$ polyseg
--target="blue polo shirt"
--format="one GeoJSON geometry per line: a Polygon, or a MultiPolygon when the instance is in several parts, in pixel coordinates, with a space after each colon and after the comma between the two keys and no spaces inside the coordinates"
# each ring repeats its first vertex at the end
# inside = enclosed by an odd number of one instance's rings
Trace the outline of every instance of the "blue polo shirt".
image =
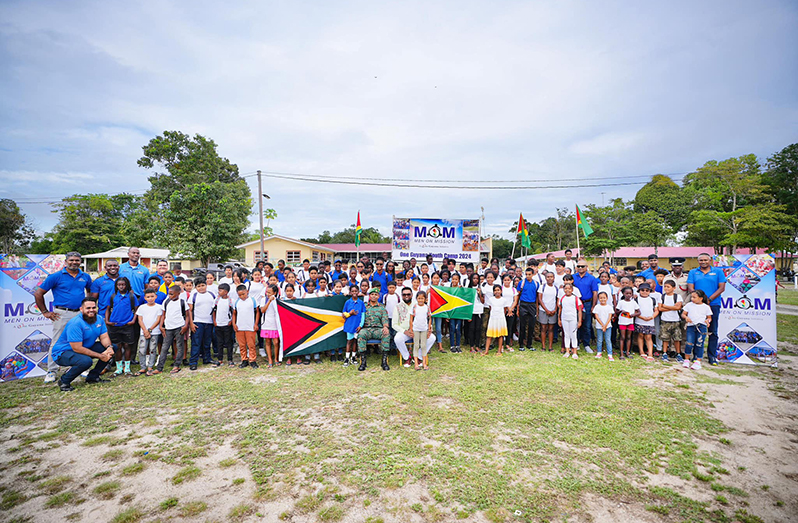
{"type": "MultiPolygon", "coordinates": [[[[157,304],[161,304],[166,300],[167,296],[168,295],[160,291],[157,291],[155,303],[157,304]]],[[[143,294],[139,299],[138,302],[139,307],[141,305],[146,304],[146,300],[143,294]]]]}
{"type": "Polygon", "coordinates": [[[333,282],[339,279],[343,271],[339,270],[333,270],[330,274],[333,282]]]}
{"type": "Polygon", "coordinates": [[[519,297],[519,302],[536,302],[538,289],[538,285],[534,278],[531,282],[526,279],[525,275],[516,288],[519,292],[520,296],[519,297]]]}
{"type": "Polygon", "coordinates": [[[54,361],[64,352],[68,350],[72,350],[70,342],[80,342],[83,347],[91,347],[100,335],[107,332],[106,323],[99,318],[94,322],[90,324],[86,322],[81,314],[71,319],[66,325],[61,335],[52,348],[52,356],[54,361]]]}
{"type": "Polygon", "coordinates": [[[580,291],[583,301],[591,301],[593,298],[593,292],[598,290],[599,280],[587,271],[584,276],[580,276],[578,272],[573,275],[574,279],[574,286],[580,291]]]}
{"type": "Polygon", "coordinates": [[[133,294],[132,301],[130,293],[121,294],[117,292],[111,296],[111,301],[113,304],[109,317],[108,324],[116,326],[122,326],[132,321],[135,317],[136,309],[138,300],[133,294]]]}
{"type": "Polygon", "coordinates": [[[72,276],[65,268],[60,271],[54,273],[48,276],[40,286],[43,291],[52,291],[53,297],[52,303],[54,307],[61,307],[71,309],[79,309],[82,301],[86,296],[86,291],[90,290],[92,281],[90,276],[81,270],[79,270],[76,276],[72,276]]]}
{"type": "Polygon", "coordinates": [[[387,294],[387,285],[389,277],[387,272],[383,270],[382,274],[378,274],[376,271],[370,276],[370,281],[375,282],[380,282],[380,300],[387,294]]]}
{"type": "Polygon", "coordinates": [[[148,270],[143,265],[139,264],[133,268],[128,261],[120,265],[119,276],[128,278],[130,282],[133,292],[138,296],[142,296],[147,284],[147,281],[150,275],[148,270]]]}
{"type": "Polygon", "coordinates": [[[641,276],[647,279],[652,279],[656,280],[654,272],[654,270],[650,268],[649,268],[636,275],[637,276],[641,276]]]}
{"type": "Polygon", "coordinates": [[[103,318],[105,317],[105,311],[115,290],[116,279],[112,279],[106,274],[94,280],[91,285],[90,292],[98,295],[98,317],[103,318]]]}
{"type": "Polygon", "coordinates": [[[342,312],[346,312],[350,313],[354,312],[358,313],[345,319],[343,331],[349,333],[355,333],[362,323],[366,310],[363,300],[359,299],[355,302],[351,298],[346,300],[342,312]]]}
{"type": "MultiPolygon", "coordinates": [[[[693,284],[696,290],[701,290],[709,297],[718,290],[720,283],[726,283],[726,278],[722,269],[714,267],[710,267],[708,273],[704,274],[700,268],[693,269],[689,272],[687,282],[689,284],[693,284]]],[[[721,302],[721,295],[710,302],[710,306],[720,306],[721,302]]],[[[718,321],[714,317],[713,321],[718,321]]]]}

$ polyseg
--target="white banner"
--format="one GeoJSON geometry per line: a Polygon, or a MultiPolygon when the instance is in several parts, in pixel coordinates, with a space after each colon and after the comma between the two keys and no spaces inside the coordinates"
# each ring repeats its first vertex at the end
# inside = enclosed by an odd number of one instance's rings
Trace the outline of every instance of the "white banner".
{"type": "Polygon", "coordinates": [[[714,256],[714,265],[723,268],[727,281],[725,290],[721,297],[721,308],[718,326],[718,341],[717,354],[719,360],[745,364],[766,364],[771,365],[777,363],[777,326],[775,293],[776,287],[776,279],[775,260],[770,254],[753,255],[714,256]]]}
{"type": "MultiPolygon", "coordinates": [[[[29,377],[42,376],[46,373],[48,352],[51,344],[52,322],[42,316],[35,304],[33,293],[48,275],[63,269],[65,259],[64,255],[32,255],[0,255],[0,292],[2,292],[3,320],[0,330],[0,381],[4,382],[29,377]]],[[[51,309],[51,292],[45,295],[46,306],[51,309]]]]}
{"type": "Polygon", "coordinates": [[[480,257],[480,220],[399,218],[393,217],[393,227],[392,258],[396,261],[402,261],[416,258],[420,262],[424,260],[430,254],[435,262],[440,262],[444,257],[466,262],[479,263],[480,257]]]}

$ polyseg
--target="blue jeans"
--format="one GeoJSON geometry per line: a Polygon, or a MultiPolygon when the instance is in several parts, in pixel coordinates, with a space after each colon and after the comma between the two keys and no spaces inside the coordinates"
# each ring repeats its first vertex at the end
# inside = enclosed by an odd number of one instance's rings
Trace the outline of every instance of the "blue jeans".
{"type": "Polygon", "coordinates": [[[189,361],[189,365],[197,365],[200,354],[201,353],[204,365],[212,362],[211,353],[211,345],[213,329],[213,324],[199,323],[195,323],[196,330],[191,337],[191,352],[189,361]]]}
{"type": "MultiPolygon", "coordinates": [[[[92,366],[94,357],[83,354],[78,354],[70,349],[61,353],[55,361],[59,366],[71,368],[59,378],[63,384],[68,385],[81,374],[92,366]]],[[[94,381],[99,379],[101,371],[106,367],[107,363],[99,359],[99,355],[106,350],[100,342],[96,342],[92,347],[83,347],[95,353],[98,360],[95,366],[88,374],[87,381],[94,381]]]]}
{"type": "Polygon", "coordinates": [[[577,339],[586,347],[590,345],[592,336],[592,300],[587,302],[583,301],[582,303],[584,308],[583,310],[582,325],[578,330],[577,339]]]}
{"type": "Polygon", "coordinates": [[[461,341],[462,327],[463,319],[450,319],[449,329],[450,331],[450,347],[459,347],[461,341]]]}
{"type": "Polygon", "coordinates": [[[597,352],[601,353],[603,349],[603,346],[606,346],[607,355],[611,356],[613,348],[612,341],[612,334],[613,330],[611,325],[604,331],[597,328],[596,332],[597,344],[597,352]]]}
{"type": "Polygon", "coordinates": [[[707,333],[707,327],[703,324],[688,324],[686,331],[685,353],[688,359],[693,353],[696,359],[701,359],[704,355],[704,344],[707,333]]]}
{"type": "Polygon", "coordinates": [[[443,338],[442,332],[443,318],[437,317],[439,318],[434,318],[435,333],[436,337],[436,342],[438,343],[442,343],[442,336],[443,338]]]}
{"type": "Polygon", "coordinates": [[[712,317],[709,329],[709,339],[707,347],[708,357],[708,362],[711,364],[717,362],[718,327],[719,323],[720,305],[711,305],[712,317]]]}

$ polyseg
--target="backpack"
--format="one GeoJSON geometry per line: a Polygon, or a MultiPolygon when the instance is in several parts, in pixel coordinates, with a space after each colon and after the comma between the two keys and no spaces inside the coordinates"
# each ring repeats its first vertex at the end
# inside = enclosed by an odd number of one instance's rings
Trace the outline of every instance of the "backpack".
{"type": "MultiPolygon", "coordinates": [[[[179,298],[181,308],[181,312],[183,319],[186,319],[186,303],[184,299],[183,298],[179,298]]],[[[163,305],[164,311],[164,315],[166,315],[167,311],[167,307],[169,303],[170,303],[175,300],[173,300],[169,299],[164,301],[163,305]]]]}

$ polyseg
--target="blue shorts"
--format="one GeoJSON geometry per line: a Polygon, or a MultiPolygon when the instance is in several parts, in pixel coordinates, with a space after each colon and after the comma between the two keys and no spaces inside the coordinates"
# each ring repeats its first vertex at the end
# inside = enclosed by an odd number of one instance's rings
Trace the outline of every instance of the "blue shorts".
{"type": "Polygon", "coordinates": [[[347,337],[347,341],[355,339],[357,339],[357,333],[348,333],[347,331],[346,335],[347,337]]]}

